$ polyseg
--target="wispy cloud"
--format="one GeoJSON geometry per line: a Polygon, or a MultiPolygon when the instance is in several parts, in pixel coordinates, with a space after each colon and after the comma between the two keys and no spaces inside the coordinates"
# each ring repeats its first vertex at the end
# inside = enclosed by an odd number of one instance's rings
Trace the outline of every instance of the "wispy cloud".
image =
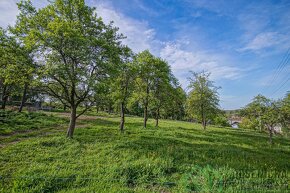
{"type": "Polygon", "coordinates": [[[97,12],[103,19],[107,23],[113,20],[115,25],[119,27],[119,31],[128,37],[124,41],[124,43],[130,46],[135,52],[139,52],[148,49],[156,55],[166,59],[171,66],[174,73],[180,81],[184,88],[187,86],[187,78],[189,70],[196,71],[200,71],[204,70],[211,73],[211,78],[215,80],[222,79],[228,79],[232,80],[241,77],[243,71],[237,67],[228,64],[226,56],[203,50],[190,48],[191,49],[182,49],[189,45],[191,41],[187,40],[188,39],[175,40],[174,43],[170,42],[163,42],[157,39],[155,35],[155,29],[151,28],[147,22],[138,20],[127,16],[116,10],[113,6],[108,3],[102,1],[95,5],[97,8],[97,12]]]}
{"type": "Polygon", "coordinates": [[[98,15],[102,17],[105,23],[109,23],[110,21],[114,21],[114,25],[118,27],[119,27],[119,32],[126,36],[127,37],[123,42],[129,46],[133,51],[138,52],[142,51],[146,49],[153,51],[155,50],[155,44],[159,44],[157,40],[155,40],[155,31],[152,27],[151,29],[149,25],[146,21],[141,21],[128,17],[117,11],[108,3],[106,3],[102,1],[97,4],[93,3],[92,1],[92,5],[97,7],[96,11],[98,15]]]}
{"type": "Polygon", "coordinates": [[[289,34],[290,26],[290,18],[287,10],[289,10],[289,4],[273,4],[269,2],[257,5],[256,3],[251,4],[244,10],[238,15],[238,19],[241,29],[243,33],[241,37],[241,42],[242,48],[236,50],[241,51],[250,51],[261,54],[269,49],[273,52],[274,50],[282,52],[289,46],[290,42],[290,32],[289,34]]]}
{"type": "MultiPolygon", "coordinates": [[[[211,78],[216,80],[221,79],[231,79],[231,80],[239,78],[242,74],[243,70],[236,67],[232,66],[226,62],[227,60],[225,56],[198,50],[192,51],[183,50],[181,44],[175,43],[167,43],[165,47],[161,50],[160,55],[161,57],[166,59],[171,65],[173,71],[177,73],[180,71],[200,71],[204,70],[211,73],[211,78]]],[[[187,77],[179,77],[183,79],[187,77]]]]}
{"type": "Polygon", "coordinates": [[[287,36],[283,34],[281,34],[277,32],[262,32],[254,37],[245,47],[240,49],[240,51],[246,51],[248,50],[257,51],[262,49],[274,47],[281,44],[286,42],[290,40],[290,38],[287,36]]]}
{"type": "Polygon", "coordinates": [[[156,16],[160,13],[146,6],[142,0],[133,0],[133,3],[141,10],[145,12],[145,13],[150,15],[151,16],[156,16]]]}

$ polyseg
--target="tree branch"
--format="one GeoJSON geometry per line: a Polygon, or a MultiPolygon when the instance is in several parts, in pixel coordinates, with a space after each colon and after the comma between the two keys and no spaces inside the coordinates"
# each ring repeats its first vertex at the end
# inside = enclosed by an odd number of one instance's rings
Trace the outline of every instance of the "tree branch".
{"type": "Polygon", "coordinates": [[[76,118],[77,118],[84,114],[90,107],[86,105],[86,107],[81,113],[76,116],[76,118]]]}

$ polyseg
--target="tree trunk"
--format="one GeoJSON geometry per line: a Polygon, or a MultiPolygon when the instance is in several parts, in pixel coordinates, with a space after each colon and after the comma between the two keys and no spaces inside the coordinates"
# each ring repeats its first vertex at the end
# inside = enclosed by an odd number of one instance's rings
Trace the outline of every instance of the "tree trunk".
{"type": "Polygon", "coordinates": [[[112,112],[112,107],[110,103],[108,106],[108,114],[111,114],[112,112]]]}
{"type": "Polygon", "coordinates": [[[63,105],[63,110],[66,111],[66,105],[63,105]]]}
{"type": "Polygon", "coordinates": [[[19,105],[19,109],[18,112],[22,112],[24,106],[26,101],[26,95],[28,87],[28,85],[29,84],[25,83],[22,97],[20,107],[19,105]]]}
{"type": "Polygon", "coordinates": [[[272,144],[273,144],[273,140],[272,137],[273,139],[273,134],[272,127],[267,128],[269,129],[269,143],[272,144]]]}
{"type": "Polygon", "coordinates": [[[146,128],[147,124],[147,118],[148,120],[147,115],[148,117],[147,113],[148,113],[147,105],[145,105],[144,110],[144,128],[146,128]]]}
{"type": "Polygon", "coordinates": [[[7,101],[8,99],[7,90],[7,86],[4,86],[2,96],[2,102],[1,109],[5,110],[7,101]]]}
{"type": "Polygon", "coordinates": [[[205,131],[206,129],[206,122],[205,118],[202,122],[203,128],[205,131]]]}
{"type": "Polygon", "coordinates": [[[123,134],[124,131],[124,129],[125,117],[124,106],[124,102],[122,102],[121,105],[121,109],[120,113],[121,115],[120,130],[123,134]]]}
{"type": "Polygon", "coordinates": [[[157,116],[156,119],[155,127],[158,127],[159,123],[159,118],[157,116]]]}
{"type": "Polygon", "coordinates": [[[8,100],[8,96],[6,96],[2,98],[2,104],[1,109],[5,110],[7,101],[8,100]]]}
{"type": "Polygon", "coordinates": [[[262,131],[262,126],[261,117],[259,113],[259,129],[261,133],[262,131]]]}
{"type": "Polygon", "coordinates": [[[155,126],[158,127],[159,121],[159,119],[160,111],[158,107],[156,114],[156,122],[155,126]]]}
{"type": "Polygon", "coordinates": [[[206,119],[203,111],[202,116],[202,124],[204,131],[206,128],[206,119]]]}
{"type": "Polygon", "coordinates": [[[71,113],[69,127],[67,131],[67,136],[68,138],[72,138],[73,136],[74,131],[76,123],[76,108],[77,107],[73,106],[71,108],[71,113]]]}

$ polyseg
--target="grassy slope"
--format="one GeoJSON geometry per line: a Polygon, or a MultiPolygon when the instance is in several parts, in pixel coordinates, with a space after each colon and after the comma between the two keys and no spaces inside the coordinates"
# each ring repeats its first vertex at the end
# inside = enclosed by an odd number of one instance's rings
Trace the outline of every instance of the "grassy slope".
{"type": "Polygon", "coordinates": [[[141,118],[127,118],[126,133],[122,134],[117,131],[119,118],[108,117],[95,119],[79,120],[82,127],[76,129],[74,140],[65,139],[65,132],[63,124],[58,125],[63,131],[22,140],[14,144],[8,144],[0,149],[0,192],[187,192],[191,191],[204,192],[230,192],[234,189],[242,188],[246,193],[251,190],[264,192],[269,191],[285,192],[289,177],[290,163],[290,139],[275,137],[275,144],[272,148],[267,144],[268,139],[266,135],[250,131],[219,128],[210,128],[206,131],[202,130],[200,126],[192,123],[162,120],[159,128],[153,127],[153,120],[149,120],[149,128],[143,130],[141,118]]]}
{"type": "Polygon", "coordinates": [[[51,115],[48,115],[44,113],[39,113],[35,112],[27,113],[29,112],[18,113],[14,111],[6,111],[0,110],[0,136],[11,135],[11,134],[24,132],[42,129],[52,127],[65,122],[65,120],[59,118],[51,115]]]}

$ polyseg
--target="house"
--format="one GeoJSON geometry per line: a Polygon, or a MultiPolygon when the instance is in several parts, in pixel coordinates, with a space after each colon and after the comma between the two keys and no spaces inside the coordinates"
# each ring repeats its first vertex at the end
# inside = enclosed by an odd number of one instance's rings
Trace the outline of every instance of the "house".
{"type": "Polygon", "coordinates": [[[280,124],[278,124],[274,126],[273,130],[275,134],[281,134],[282,132],[282,125],[280,124]]]}

